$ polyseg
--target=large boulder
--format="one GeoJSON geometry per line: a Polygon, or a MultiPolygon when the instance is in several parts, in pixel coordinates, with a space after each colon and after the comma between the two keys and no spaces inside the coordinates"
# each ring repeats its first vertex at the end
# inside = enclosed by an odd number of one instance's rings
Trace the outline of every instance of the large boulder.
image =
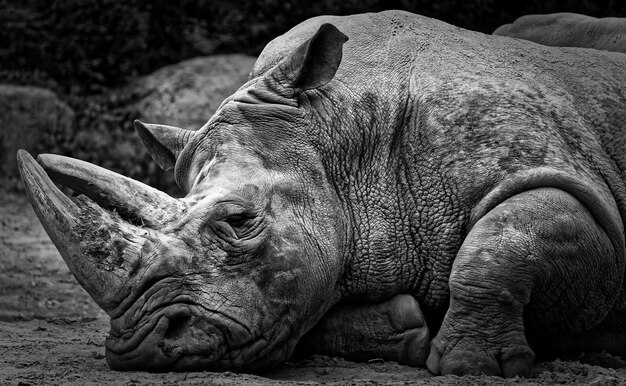
{"type": "Polygon", "coordinates": [[[139,139],[134,135],[133,118],[149,122],[156,122],[193,129],[198,129],[208,120],[221,103],[247,81],[256,59],[250,56],[239,54],[200,57],[167,66],[134,81],[127,87],[76,100],[71,104],[76,107],[77,115],[51,91],[34,87],[0,86],[0,177],[9,174],[17,178],[15,155],[19,147],[34,153],[58,153],[89,161],[151,184],[176,195],[172,174],[160,171],[151,161],[139,139]],[[72,121],[76,126],[72,132],[72,121]]]}
{"type": "Polygon", "coordinates": [[[41,88],[28,86],[0,85],[0,178],[16,178],[18,174],[16,166],[16,153],[18,149],[23,148],[29,151],[35,151],[38,143],[52,140],[65,136],[69,136],[74,118],[74,111],[66,104],[60,100],[54,92],[41,88]]]}
{"type": "Polygon", "coordinates": [[[172,65],[166,66],[147,76],[140,78],[133,85],[140,90],[142,98],[135,107],[140,113],[142,119],[148,122],[156,122],[193,129],[198,129],[208,120],[224,99],[236,91],[240,86],[246,82],[255,62],[256,58],[241,54],[228,54],[194,58],[172,65]]]}

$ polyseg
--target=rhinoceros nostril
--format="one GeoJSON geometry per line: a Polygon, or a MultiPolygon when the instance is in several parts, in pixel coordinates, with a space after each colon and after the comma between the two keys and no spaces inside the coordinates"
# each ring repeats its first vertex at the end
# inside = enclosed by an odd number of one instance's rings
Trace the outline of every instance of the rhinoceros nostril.
{"type": "Polygon", "coordinates": [[[163,336],[169,340],[174,340],[181,336],[188,327],[191,316],[188,312],[179,312],[169,317],[169,324],[163,336]]]}

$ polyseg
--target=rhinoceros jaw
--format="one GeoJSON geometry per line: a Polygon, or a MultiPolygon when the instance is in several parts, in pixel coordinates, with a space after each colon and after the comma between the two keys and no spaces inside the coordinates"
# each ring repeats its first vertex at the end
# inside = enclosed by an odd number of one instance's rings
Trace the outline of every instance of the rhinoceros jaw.
{"type": "MultiPolygon", "coordinates": [[[[134,225],[120,217],[116,212],[105,210],[83,195],[71,200],[58,189],[43,169],[26,151],[20,150],[18,154],[18,167],[34,210],[49,236],[61,254],[72,273],[99,306],[112,316],[118,314],[120,303],[126,302],[131,292],[130,279],[141,268],[142,250],[148,241],[159,237],[156,231],[134,225]]],[[[61,179],[69,182],[71,186],[83,188],[93,197],[110,206],[121,205],[121,191],[114,194],[115,184],[108,188],[103,185],[112,183],[110,175],[92,185],[78,177],[89,171],[78,162],[73,174],[64,172],[66,166],[58,166],[66,161],[56,158],[44,157],[44,162],[61,179]]],[[[130,213],[144,214],[145,210],[138,208],[135,198],[129,199],[130,213]]]]}

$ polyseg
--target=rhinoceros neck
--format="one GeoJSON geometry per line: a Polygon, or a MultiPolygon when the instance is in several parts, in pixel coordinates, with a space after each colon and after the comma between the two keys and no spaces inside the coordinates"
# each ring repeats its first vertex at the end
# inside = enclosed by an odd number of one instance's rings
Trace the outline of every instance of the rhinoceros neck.
{"type": "Polygon", "coordinates": [[[446,183],[446,178],[435,169],[418,170],[420,163],[415,162],[410,153],[397,156],[395,160],[377,170],[356,172],[356,178],[364,181],[341,186],[344,206],[354,230],[349,252],[346,257],[347,265],[343,285],[347,295],[362,295],[371,299],[383,299],[398,293],[412,293],[424,306],[437,307],[447,300],[447,280],[456,253],[462,242],[466,215],[458,204],[454,187],[446,183]]]}
{"type": "Polygon", "coordinates": [[[332,117],[340,128],[331,132],[319,129],[325,135],[316,143],[328,178],[334,186],[352,232],[345,253],[345,271],[340,287],[343,296],[357,296],[373,300],[384,299],[398,293],[410,293],[416,296],[421,305],[435,308],[447,302],[447,280],[456,252],[461,244],[468,213],[459,203],[454,182],[447,176],[432,149],[423,148],[414,114],[415,100],[400,92],[393,96],[389,94],[382,98],[380,92],[364,92],[359,100],[347,104],[341,115],[332,117]]]}

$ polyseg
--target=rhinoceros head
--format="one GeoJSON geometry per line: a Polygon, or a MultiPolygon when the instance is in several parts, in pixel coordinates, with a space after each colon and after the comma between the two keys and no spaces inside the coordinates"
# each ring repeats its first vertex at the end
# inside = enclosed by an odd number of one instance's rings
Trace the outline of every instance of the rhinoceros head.
{"type": "Polygon", "coordinates": [[[326,178],[317,153],[304,139],[311,131],[311,116],[301,105],[309,89],[314,93],[332,79],[341,61],[342,44],[348,39],[331,25],[324,25],[314,36],[264,74],[257,76],[224,102],[207,124],[196,132],[165,126],[136,123],[137,131],[160,166],[174,170],[177,182],[186,195],[178,200],[139,182],[79,160],[53,155],[40,155],[36,162],[25,150],[17,153],[20,172],[37,215],[79,283],[111,318],[111,329],[105,345],[107,362],[113,369],[176,370],[233,370],[256,371],[281,361],[290,355],[299,338],[338,300],[337,281],[343,270],[343,244],[347,236],[337,197],[326,178]],[[53,181],[83,194],[70,199],[56,187],[53,181]]]}

